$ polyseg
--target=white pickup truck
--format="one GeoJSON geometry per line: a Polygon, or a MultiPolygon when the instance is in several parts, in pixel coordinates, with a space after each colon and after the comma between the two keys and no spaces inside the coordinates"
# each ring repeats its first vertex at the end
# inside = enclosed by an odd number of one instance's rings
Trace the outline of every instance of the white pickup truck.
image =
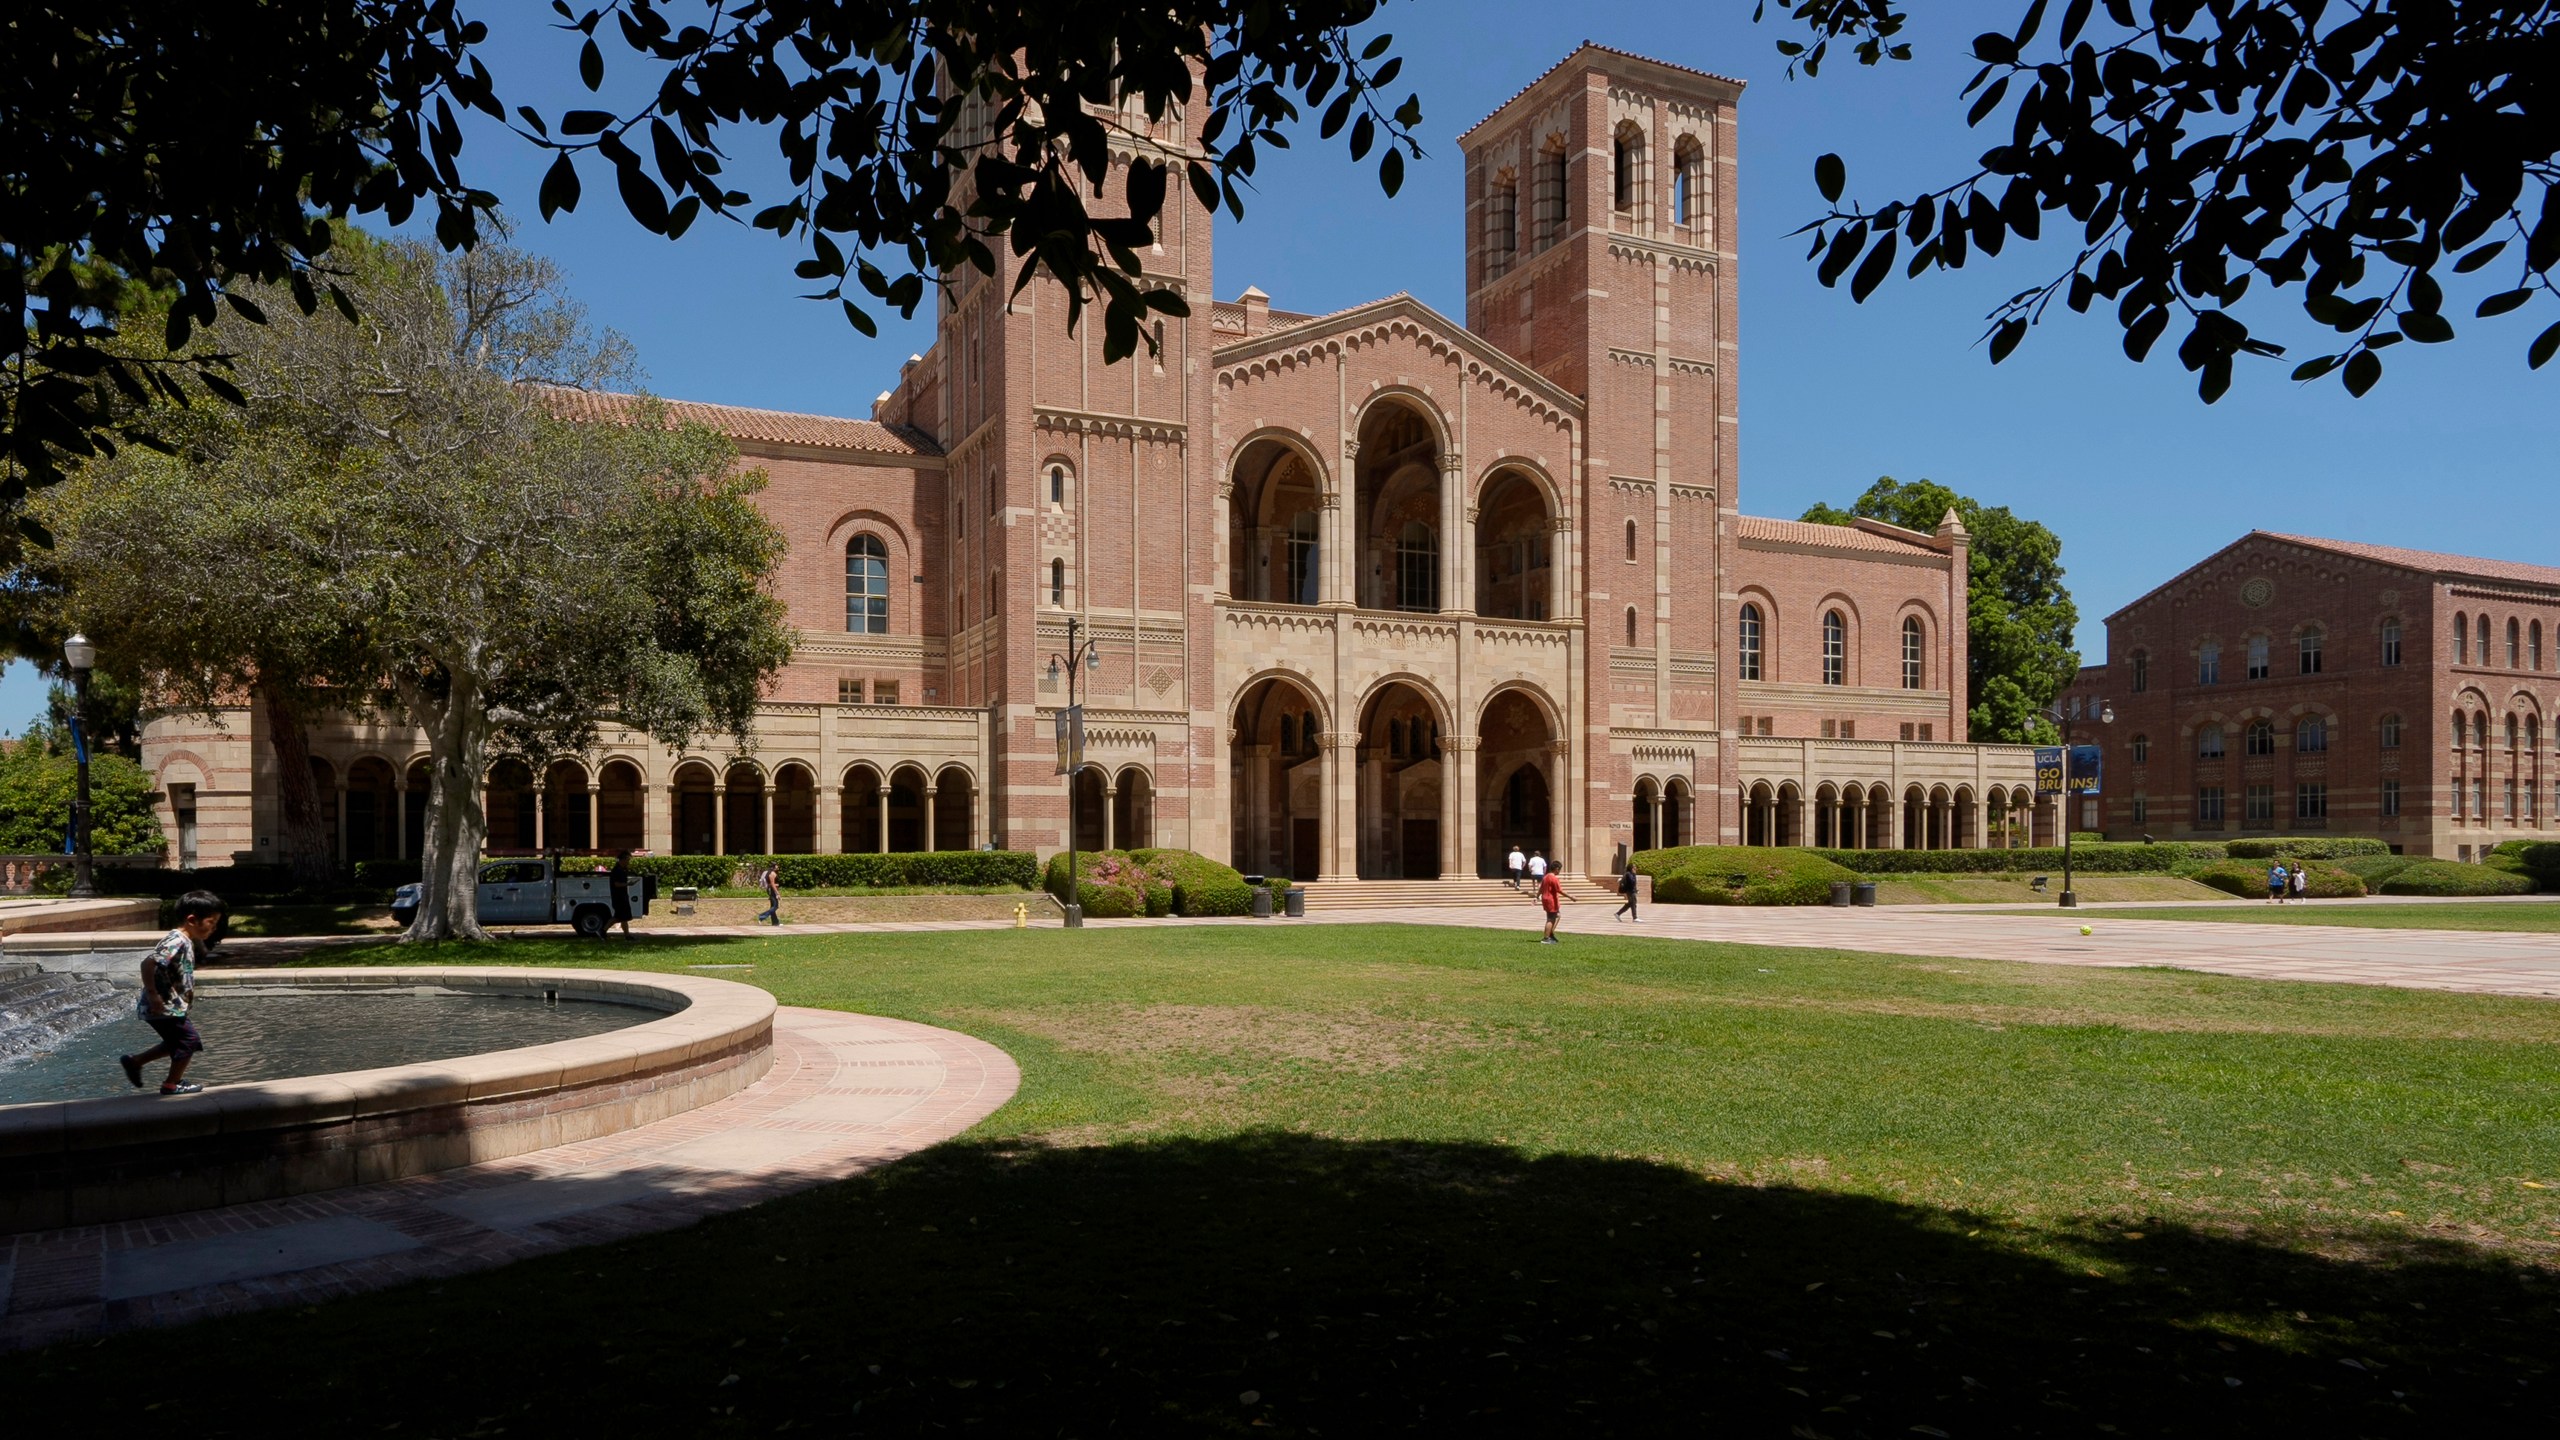
{"type": "MultiPolygon", "coordinates": [[[[551,857],[487,860],[479,868],[477,916],[483,925],[570,924],[581,937],[602,938],[615,922],[610,874],[589,869],[562,869],[551,857]]],[[[413,921],[420,901],[421,885],[413,883],[398,887],[391,904],[392,919],[404,927],[413,921]]],[[[646,877],[635,875],[625,878],[629,915],[644,916],[654,888],[646,877]]]]}

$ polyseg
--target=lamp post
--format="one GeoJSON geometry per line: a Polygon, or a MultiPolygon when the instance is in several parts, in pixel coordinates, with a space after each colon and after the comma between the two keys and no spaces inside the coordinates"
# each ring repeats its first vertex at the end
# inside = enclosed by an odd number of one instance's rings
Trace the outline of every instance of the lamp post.
{"type": "Polygon", "coordinates": [[[1071,615],[1067,621],[1067,643],[1064,655],[1051,655],[1046,673],[1053,684],[1064,670],[1068,691],[1068,706],[1061,719],[1068,748],[1066,776],[1068,808],[1067,839],[1067,896],[1063,898],[1065,928],[1082,928],[1077,848],[1077,779],[1082,767],[1077,692],[1079,670],[1099,670],[1098,648],[1092,638],[1081,638],[1081,619],[1071,615]]]}
{"type": "MultiPolygon", "coordinates": [[[[2076,908],[2078,903],[2073,884],[2073,860],[2072,839],[2076,818],[2072,813],[2072,803],[2076,797],[2070,788],[2071,723],[2058,703],[2040,712],[2055,724],[2062,737],[2064,757],[2062,802],[2064,839],[2064,885],[2057,904],[2062,908],[2076,908]]],[[[2111,703],[2101,700],[2092,713],[2101,725],[2111,725],[2115,717],[2111,703]]]]}
{"type": "Polygon", "coordinates": [[[84,635],[76,633],[65,642],[64,657],[73,679],[73,709],[71,718],[74,738],[76,766],[76,791],[72,814],[74,861],[74,878],[69,897],[83,899],[95,898],[98,893],[93,876],[90,824],[91,784],[85,721],[89,682],[96,656],[95,647],[84,635]]]}

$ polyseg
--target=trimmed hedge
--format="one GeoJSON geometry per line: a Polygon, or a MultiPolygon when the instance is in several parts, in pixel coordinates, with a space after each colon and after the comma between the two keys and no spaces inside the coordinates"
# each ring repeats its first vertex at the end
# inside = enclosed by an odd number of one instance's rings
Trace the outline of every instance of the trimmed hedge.
{"type": "Polygon", "coordinates": [[[2387,895],[2488,897],[2531,893],[2536,888],[2532,880],[2496,867],[2439,860],[2421,859],[2411,861],[2381,882],[2380,893],[2387,895]]]}
{"type": "Polygon", "coordinates": [[[2228,841],[2227,852],[2234,859],[2294,860],[2332,860],[2390,854],[2390,845],[2376,838],[2322,837],[2257,837],[2228,841]]]}
{"type": "MultiPolygon", "coordinates": [[[[1804,852],[1866,875],[2058,872],[2063,868],[2064,851],[2058,846],[2008,849],[1907,850],[1903,849],[1856,850],[1823,849],[1804,852]]],[[[2075,873],[2165,874],[2200,860],[2220,860],[2221,846],[2200,842],[2074,845],[2071,856],[2075,873]]]]}
{"type": "MultiPolygon", "coordinates": [[[[2250,861],[2230,860],[2195,870],[2189,877],[2210,887],[2246,898],[2266,897],[2269,865],[2250,861]]],[[[2368,892],[2363,878],[2337,865],[2309,863],[2302,867],[2309,873],[2305,896],[2314,899],[2339,899],[2360,898],[2368,892]]]]}
{"type": "Polygon", "coordinates": [[[1131,858],[1168,883],[1172,912],[1187,917],[1249,915],[1252,911],[1252,888],[1246,884],[1240,871],[1185,849],[1158,848],[1130,851],[1131,858]]]}
{"type": "Polygon", "coordinates": [[[1063,902],[1078,903],[1087,918],[1125,918],[1170,914],[1173,896],[1170,885],[1159,880],[1148,868],[1124,851],[1077,851],[1077,885],[1072,898],[1068,890],[1066,851],[1053,855],[1046,869],[1044,888],[1063,902]]]}
{"type": "Polygon", "coordinates": [[[2420,862],[2420,856],[2386,855],[2355,857],[2335,862],[2336,868],[2355,874],[2365,881],[2369,892],[2381,893],[2378,888],[2381,883],[2409,866],[2420,862]]]}
{"type": "Polygon", "coordinates": [[[2560,888],[2560,843],[2544,842],[2526,842],[2518,856],[2524,871],[2545,883],[2546,887],[2560,888]]]}
{"type": "Polygon", "coordinates": [[[1632,863],[1639,873],[1655,876],[1654,898],[1659,903],[1685,904],[1813,905],[1829,903],[1833,883],[1856,880],[1856,874],[1818,853],[1806,849],[1728,846],[1685,846],[1637,853],[1632,863]]]}

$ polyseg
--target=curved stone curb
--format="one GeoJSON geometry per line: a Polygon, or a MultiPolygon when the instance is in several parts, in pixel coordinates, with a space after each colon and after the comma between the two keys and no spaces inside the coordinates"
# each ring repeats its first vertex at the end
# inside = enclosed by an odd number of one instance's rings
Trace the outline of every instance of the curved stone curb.
{"type": "Polygon", "coordinates": [[[874,1168],[960,1134],[1002,1106],[1019,1088],[1019,1068],[1001,1049],[958,1033],[894,1019],[783,1007],[773,1017],[771,1071],[739,1093],[648,1125],[492,1162],[375,1184],[170,1216],[0,1237],[0,1350],[20,1349],[276,1306],[291,1306],[669,1229],[874,1168]]]}

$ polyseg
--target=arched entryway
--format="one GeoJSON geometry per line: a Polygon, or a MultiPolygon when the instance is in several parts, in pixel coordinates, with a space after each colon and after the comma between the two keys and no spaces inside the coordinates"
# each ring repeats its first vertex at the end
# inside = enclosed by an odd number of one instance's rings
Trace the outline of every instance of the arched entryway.
{"type": "Polygon", "coordinates": [[[1633,798],[1631,851],[1638,853],[1659,848],[1656,836],[1656,815],[1659,808],[1660,793],[1653,779],[1647,776],[1638,780],[1633,798]]]}
{"type": "Polygon", "coordinates": [[[1364,879],[1436,879],[1441,875],[1444,810],[1444,767],[1440,712],[1433,698],[1411,683],[1391,682],[1372,691],[1361,711],[1357,800],[1357,874],[1364,879]]]}
{"type": "Polygon", "coordinates": [[[1090,762],[1074,776],[1073,814],[1072,819],[1076,848],[1086,851],[1100,851],[1112,848],[1108,843],[1110,798],[1106,778],[1101,765],[1090,762]]]}
{"type": "Polygon", "coordinates": [[[797,855],[814,853],[817,848],[818,818],[816,778],[807,765],[793,760],[778,767],[774,779],[772,853],[797,855]]]}
{"type": "Polygon", "coordinates": [[[1482,489],[1476,528],[1476,610],[1487,617],[1541,622],[1554,614],[1554,520],[1543,488],[1530,474],[1516,467],[1498,470],[1482,489]]]}
{"type": "Polygon", "coordinates": [[[398,847],[398,782],[388,761],[368,755],[349,766],[344,805],[345,860],[358,863],[392,857],[398,847]]]}
{"type": "Polygon", "coordinates": [[[486,821],[485,849],[491,853],[530,852],[535,848],[536,803],[532,771],[523,759],[507,756],[492,764],[485,779],[484,810],[486,821]]]}
{"type": "Polygon", "coordinates": [[[708,763],[689,761],[678,766],[673,779],[674,850],[679,854],[706,855],[721,853],[717,847],[720,818],[714,795],[715,775],[708,763]]]}
{"type": "Polygon", "coordinates": [[[1112,826],[1109,847],[1130,851],[1154,846],[1154,794],[1152,778],[1144,768],[1130,766],[1120,771],[1114,781],[1111,802],[1112,826]]]}
{"type": "Polygon", "coordinates": [[[926,802],[927,773],[918,765],[899,765],[892,773],[888,797],[889,847],[892,853],[911,853],[927,849],[926,802]]]}
{"type": "Polygon", "coordinates": [[[1564,756],[1558,752],[1556,728],[1547,710],[1527,692],[1513,688],[1498,693],[1484,707],[1478,725],[1477,797],[1478,819],[1476,866],[1480,876],[1499,877],[1505,873],[1505,858],[1514,845],[1527,854],[1544,854],[1554,867],[1566,864],[1555,825],[1555,803],[1564,756]]]}
{"type": "Polygon", "coordinates": [[[541,840],[545,849],[583,852],[591,848],[587,768],[573,759],[554,762],[545,770],[542,797],[543,822],[541,840]]]}
{"type": "Polygon", "coordinates": [[[1415,403],[1399,396],[1372,403],[1360,424],[1353,510],[1355,521],[1356,602],[1364,609],[1437,612],[1444,605],[1441,448],[1438,428],[1415,403]]]}
{"type": "Polygon", "coordinates": [[[606,762],[600,770],[597,803],[597,850],[608,853],[646,848],[646,816],[645,777],[637,764],[619,759],[606,762]]]}
{"type": "Polygon", "coordinates": [[[1321,601],[1323,481],[1314,459],[1297,446],[1268,437],[1247,445],[1239,452],[1233,469],[1229,519],[1229,594],[1235,599],[1310,606],[1321,601]]]}
{"type": "Polygon", "coordinates": [[[972,848],[975,795],[974,779],[966,769],[953,765],[944,767],[936,777],[932,801],[934,812],[932,848],[938,850],[966,850],[972,848]]]}
{"type": "Polygon", "coordinates": [[[1659,843],[1661,848],[1671,848],[1696,843],[1693,832],[1694,806],[1691,786],[1687,779],[1676,776],[1665,785],[1662,798],[1659,843]]]}
{"type": "Polygon", "coordinates": [[[767,842],[766,782],[763,770],[751,761],[733,761],[723,775],[724,791],[721,801],[722,821],[719,854],[769,854],[767,842]]]}
{"type": "Polygon", "coordinates": [[[1247,685],[1237,700],[1232,720],[1235,739],[1230,746],[1231,854],[1237,869],[1249,874],[1283,875],[1302,882],[1320,878],[1324,851],[1322,826],[1324,770],[1321,709],[1312,693],[1293,681],[1274,678],[1247,685]]]}
{"type": "Polygon", "coordinates": [[[879,770],[868,764],[856,763],[846,769],[841,779],[840,848],[844,853],[883,853],[888,849],[882,776],[879,770]]]}

